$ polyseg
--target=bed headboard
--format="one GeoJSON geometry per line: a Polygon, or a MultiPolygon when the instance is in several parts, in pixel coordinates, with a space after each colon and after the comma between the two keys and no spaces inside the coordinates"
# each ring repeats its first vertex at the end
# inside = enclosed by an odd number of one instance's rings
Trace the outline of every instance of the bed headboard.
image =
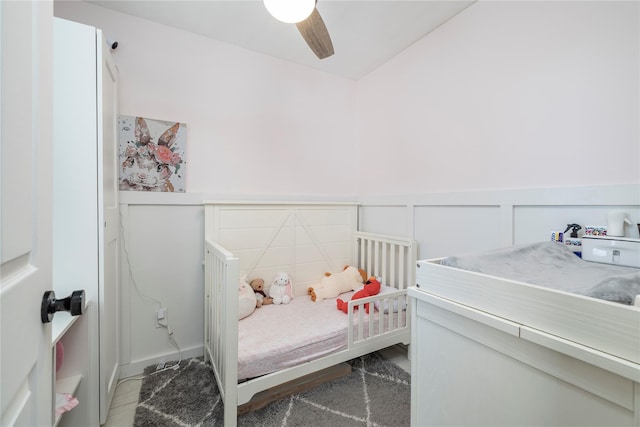
{"type": "Polygon", "coordinates": [[[205,201],[205,240],[216,242],[232,252],[240,261],[239,268],[241,277],[246,275],[249,280],[258,277],[263,278],[268,285],[277,273],[283,271],[291,275],[295,287],[293,292],[297,295],[305,295],[308,286],[318,282],[326,271],[335,272],[339,271],[346,265],[356,263],[356,256],[354,242],[358,218],[358,208],[356,203],[294,202],[225,202],[205,201]]]}

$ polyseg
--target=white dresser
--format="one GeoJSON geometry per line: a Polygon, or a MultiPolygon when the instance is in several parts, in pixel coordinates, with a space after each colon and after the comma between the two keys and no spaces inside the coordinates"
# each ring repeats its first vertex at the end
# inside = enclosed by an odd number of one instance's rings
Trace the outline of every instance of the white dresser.
{"type": "Polygon", "coordinates": [[[447,268],[431,261],[418,261],[417,286],[408,289],[412,306],[412,344],[410,349],[412,378],[411,403],[411,425],[416,426],[456,426],[479,425],[504,426],[623,426],[636,427],[640,424],[640,348],[637,343],[640,320],[640,308],[548,291],[543,288],[513,285],[496,281],[487,275],[464,284],[466,273],[439,272],[447,268]],[[618,334],[627,333],[624,340],[617,339],[618,334]],[[604,329],[596,331],[599,323],[604,329]],[[609,342],[606,335],[613,335],[609,342]]]}

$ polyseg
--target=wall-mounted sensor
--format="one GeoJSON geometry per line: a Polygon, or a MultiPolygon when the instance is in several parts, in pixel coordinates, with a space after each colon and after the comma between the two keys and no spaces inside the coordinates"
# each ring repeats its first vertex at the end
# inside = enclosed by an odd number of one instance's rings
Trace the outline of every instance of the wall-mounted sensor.
{"type": "Polygon", "coordinates": [[[118,42],[113,40],[107,39],[107,45],[111,48],[109,49],[116,50],[118,47],[118,42]]]}

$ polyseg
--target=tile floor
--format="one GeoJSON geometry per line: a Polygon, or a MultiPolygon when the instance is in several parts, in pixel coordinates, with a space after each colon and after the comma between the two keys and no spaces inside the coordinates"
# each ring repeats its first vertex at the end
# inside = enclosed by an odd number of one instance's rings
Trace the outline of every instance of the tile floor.
{"type": "Polygon", "coordinates": [[[109,427],[128,427],[133,426],[136,407],[138,399],[141,383],[141,377],[132,377],[132,378],[120,383],[117,387],[108,415],[106,422],[102,426],[109,427]],[[132,379],[134,378],[140,378],[140,379],[132,379]]]}
{"type": "MultiPolygon", "coordinates": [[[[128,427],[133,426],[135,411],[141,383],[140,377],[132,377],[131,379],[123,380],[117,388],[112,403],[107,419],[103,427],[128,427]]],[[[393,346],[386,349],[379,351],[382,356],[392,361],[408,372],[410,372],[410,363],[407,353],[407,349],[401,346],[393,346]]]]}

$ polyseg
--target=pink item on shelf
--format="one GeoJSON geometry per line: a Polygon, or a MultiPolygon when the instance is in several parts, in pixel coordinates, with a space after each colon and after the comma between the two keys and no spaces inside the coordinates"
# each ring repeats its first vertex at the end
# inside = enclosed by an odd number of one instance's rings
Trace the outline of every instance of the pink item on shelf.
{"type": "Polygon", "coordinates": [[[61,341],[56,342],[56,349],[55,347],[56,355],[56,373],[58,372],[63,362],[64,356],[64,347],[61,341]]]}
{"type": "Polygon", "coordinates": [[[56,410],[55,414],[57,416],[65,412],[69,411],[78,405],[79,401],[69,393],[56,393],[56,410]]]}

